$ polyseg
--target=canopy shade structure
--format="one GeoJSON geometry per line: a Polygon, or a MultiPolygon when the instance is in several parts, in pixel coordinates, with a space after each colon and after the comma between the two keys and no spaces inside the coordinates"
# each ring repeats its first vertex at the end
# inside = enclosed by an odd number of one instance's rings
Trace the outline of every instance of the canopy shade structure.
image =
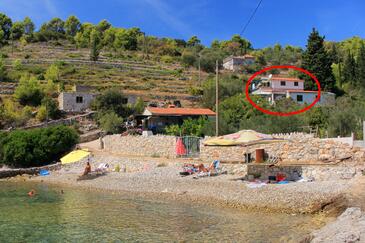
{"type": "Polygon", "coordinates": [[[59,160],[61,160],[61,164],[67,164],[77,162],[86,157],[90,155],[90,154],[91,153],[86,150],[75,150],[66,155],[59,160]]]}
{"type": "Polygon", "coordinates": [[[204,145],[211,146],[236,146],[238,145],[245,146],[257,144],[276,142],[284,141],[284,139],[276,138],[270,135],[266,134],[259,133],[253,130],[241,130],[239,132],[209,139],[203,142],[204,145]]]}

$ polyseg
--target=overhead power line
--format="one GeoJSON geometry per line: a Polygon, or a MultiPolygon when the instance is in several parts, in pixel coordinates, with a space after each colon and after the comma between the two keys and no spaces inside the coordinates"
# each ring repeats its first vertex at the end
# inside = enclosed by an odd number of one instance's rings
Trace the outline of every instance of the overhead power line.
{"type": "Polygon", "coordinates": [[[240,34],[240,36],[242,36],[248,26],[255,15],[261,4],[263,0],[260,0],[258,3],[258,4],[253,12],[245,25],[240,34]]]}

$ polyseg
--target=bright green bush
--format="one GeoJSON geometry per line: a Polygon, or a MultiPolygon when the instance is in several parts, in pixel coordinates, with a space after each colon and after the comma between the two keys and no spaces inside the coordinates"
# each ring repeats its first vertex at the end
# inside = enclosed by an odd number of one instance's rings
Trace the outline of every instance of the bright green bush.
{"type": "Polygon", "coordinates": [[[121,131],[122,121],[123,123],[123,118],[119,117],[116,113],[112,112],[107,112],[109,113],[104,114],[103,113],[99,119],[100,126],[106,133],[111,134],[119,133],[121,131]]]}
{"type": "Polygon", "coordinates": [[[30,77],[23,76],[20,80],[19,84],[15,91],[14,95],[21,105],[25,105],[38,106],[41,102],[44,96],[44,94],[41,86],[38,80],[34,77],[30,77]]]}
{"type": "Polygon", "coordinates": [[[189,118],[190,119],[185,120],[181,126],[175,124],[169,126],[165,128],[165,132],[169,135],[178,136],[195,136],[200,137],[205,136],[204,131],[206,124],[207,126],[208,120],[201,117],[202,118],[197,119],[193,119],[189,118]]]}
{"type": "Polygon", "coordinates": [[[47,117],[47,110],[45,106],[41,106],[38,110],[36,117],[37,120],[41,122],[45,121],[47,117]]]}
{"type": "Polygon", "coordinates": [[[40,166],[48,164],[58,160],[78,142],[78,135],[74,129],[64,126],[55,126],[53,127],[43,128],[28,130],[18,130],[7,133],[1,134],[0,139],[0,163],[16,167],[23,167],[40,166]]]}

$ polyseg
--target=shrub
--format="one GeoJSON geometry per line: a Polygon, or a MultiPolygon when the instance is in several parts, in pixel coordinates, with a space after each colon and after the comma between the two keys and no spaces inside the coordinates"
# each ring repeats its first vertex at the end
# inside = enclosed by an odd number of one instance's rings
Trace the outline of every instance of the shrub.
{"type": "Polygon", "coordinates": [[[97,97],[92,104],[92,108],[100,112],[106,112],[110,111],[115,113],[116,114],[121,117],[128,117],[132,113],[130,109],[127,106],[125,101],[125,97],[118,91],[116,90],[111,89],[107,90],[102,94],[97,97]]]}
{"type": "Polygon", "coordinates": [[[17,167],[21,167],[42,166],[50,163],[53,161],[57,160],[73,147],[78,141],[78,134],[71,128],[64,126],[54,126],[54,127],[34,129],[32,130],[18,130],[10,132],[4,135],[0,136],[0,163],[17,167]]]}
{"type": "Polygon", "coordinates": [[[161,57],[161,61],[165,63],[173,63],[174,60],[173,57],[166,55],[165,55],[161,57]]]}
{"type": "Polygon", "coordinates": [[[142,98],[138,97],[136,102],[134,106],[134,112],[137,114],[142,114],[145,108],[145,104],[142,98]]]}
{"type": "Polygon", "coordinates": [[[54,82],[55,82],[59,81],[60,77],[60,73],[59,66],[61,66],[61,64],[57,65],[58,64],[52,64],[46,71],[45,75],[44,76],[46,80],[50,80],[54,82]]]}
{"type": "Polygon", "coordinates": [[[27,105],[36,106],[40,105],[41,102],[44,96],[44,94],[40,85],[38,81],[35,77],[25,77],[25,76],[20,79],[20,82],[18,86],[15,91],[14,95],[21,105],[27,105]]]}
{"type": "Polygon", "coordinates": [[[45,121],[47,117],[47,110],[45,106],[41,106],[38,110],[36,117],[37,120],[41,122],[45,121]]]}
{"type": "Polygon", "coordinates": [[[14,60],[13,64],[13,68],[18,71],[21,70],[22,70],[22,61],[19,59],[15,59],[17,60],[14,60]]]}
{"type": "Polygon", "coordinates": [[[119,133],[121,131],[121,127],[123,120],[123,119],[113,112],[108,112],[108,113],[101,115],[101,117],[99,119],[100,126],[106,133],[111,134],[119,133]]]}
{"type": "Polygon", "coordinates": [[[165,130],[168,135],[179,136],[185,135],[192,136],[203,137],[204,135],[204,129],[208,122],[208,120],[201,117],[202,118],[197,119],[193,119],[189,118],[190,119],[185,120],[181,126],[175,124],[168,126],[165,130]]]}

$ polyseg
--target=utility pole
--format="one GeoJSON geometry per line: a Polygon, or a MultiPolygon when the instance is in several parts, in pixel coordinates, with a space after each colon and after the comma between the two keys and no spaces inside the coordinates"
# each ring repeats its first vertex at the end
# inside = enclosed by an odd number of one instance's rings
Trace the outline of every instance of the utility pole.
{"type": "Polygon", "coordinates": [[[199,55],[198,63],[199,75],[198,80],[198,84],[201,85],[201,55],[199,52],[198,56],[199,55]]]}
{"type": "Polygon", "coordinates": [[[45,104],[46,112],[46,127],[48,127],[48,101],[47,99],[45,104]]]}
{"type": "Polygon", "coordinates": [[[220,135],[219,134],[219,90],[218,73],[219,71],[218,60],[216,60],[216,136],[220,135]]]}

